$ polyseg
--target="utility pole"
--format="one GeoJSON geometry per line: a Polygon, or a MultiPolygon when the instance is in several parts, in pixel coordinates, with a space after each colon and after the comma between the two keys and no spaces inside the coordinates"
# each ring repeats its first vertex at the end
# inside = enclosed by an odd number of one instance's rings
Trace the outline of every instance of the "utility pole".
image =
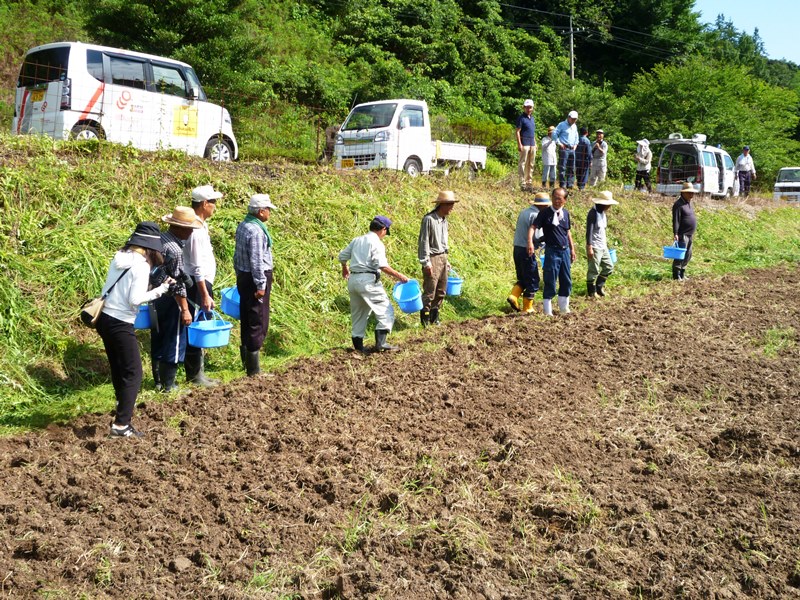
{"type": "Polygon", "coordinates": [[[570,76],[571,80],[575,80],[574,71],[574,55],[573,32],[573,19],[570,15],[569,24],[570,30],[569,34],[570,46],[570,76]]]}

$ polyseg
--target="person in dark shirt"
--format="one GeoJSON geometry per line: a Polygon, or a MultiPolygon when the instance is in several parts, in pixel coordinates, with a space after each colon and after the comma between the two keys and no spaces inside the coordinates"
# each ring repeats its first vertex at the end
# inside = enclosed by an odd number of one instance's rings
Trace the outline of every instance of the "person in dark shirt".
{"type": "Polygon", "coordinates": [[[697,221],[691,201],[696,191],[692,183],[685,182],[680,192],[680,196],[672,206],[672,222],[674,238],[680,248],[686,248],[686,253],[682,260],[674,259],[672,269],[672,279],[681,281],[685,280],[685,270],[692,256],[693,235],[696,229],[697,221]]]}
{"type": "Polygon", "coordinates": [[[533,99],[525,99],[523,106],[523,112],[518,116],[516,124],[516,140],[518,144],[519,156],[519,163],[518,167],[520,183],[520,186],[523,191],[532,191],[532,174],[535,161],[537,145],[535,126],[535,119],[532,114],[534,106],[533,99]]]}
{"type": "Polygon", "coordinates": [[[575,166],[577,187],[582,190],[586,187],[588,181],[590,168],[592,163],[592,142],[587,138],[588,130],[585,126],[580,129],[580,138],[575,153],[575,166]]]}
{"type": "Polygon", "coordinates": [[[560,314],[569,314],[569,299],[572,287],[571,266],[577,256],[570,230],[571,226],[569,212],[564,208],[568,193],[564,187],[554,189],[552,196],[552,206],[543,208],[539,213],[533,223],[533,231],[528,244],[528,252],[531,256],[534,251],[532,240],[536,238],[536,231],[542,229],[545,246],[545,259],[543,270],[544,289],[543,294],[543,311],[546,316],[552,316],[552,299],[556,294],[556,281],[558,281],[558,302],[560,314]]]}

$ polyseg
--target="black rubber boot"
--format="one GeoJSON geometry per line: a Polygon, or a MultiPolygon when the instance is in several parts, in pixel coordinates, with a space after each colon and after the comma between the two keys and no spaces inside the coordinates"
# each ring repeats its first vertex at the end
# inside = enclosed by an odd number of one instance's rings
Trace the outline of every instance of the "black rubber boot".
{"type": "Polygon", "coordinates": [[[687,279],[687,277],[685,275],[685,268],[681,268],[680,270],[679,279],[682,281],[686,281],[687,279]]]}
{"type": "Polygon", "coordinates": [[[161,391],[167,393],[175,391],[179,389],[175,382],[178,369],[178,363],[169,363],[161,361],[159,363],[159,374],[161,385],[161,391]]]}
{"type": "Polygon", "coordinates": [[[245,346],[241,344],[240,349],[240,357],[243,369],[247,370],[246,369],[247,365],[246,358],[247,351],[245,346]]]}
{"type": "Polygon", "coordinates": [[[161,380],[159,370],[159,361],[151,359],[151,368],[154,381],[154,386],[157,391],[160,391],[162,388],[161,380]]]}
{"type": "Polygon", "coordinates": [[[596,282],[596,291],[597,295],[601,297],[605,297],[606,295],[604,291],[604,285],[606,281],[607,280],[603,277],[598,277],[597,281],[596,282]]]}
{"type": "Polygon", "coordinates": [[[594,283],[587,282],[587,297],[591,298],[595,298],[596,296],[596,288],[594,283]]]}
{"type": "Polygon", "coordinates": [[[375,347],[376,351],[380,352],[389,351],[395,351],[400,349],[396,346],[391,345],[386,342],[387,337],[389,333],[389,330],[376,330],[375,333],[376,346],[375,347]]]}
{"type": "Polygon", "coordinates": [[[430,312],[429,312],[424,309],[420,311],[420,318],[422,327],[424,328],[430,325],[430,312]]]}
{"type": "Polygon", "coordinates": [[[681,278],[681,272],[680,268],[674,267],[673,266],[672,273],[672,279],[675,280],[680,280],[681,278]]]}
{"type": "Polygon", "coordinates": [[[431,309],[430,311],[429,320],[430,324],[436,325],[440,325],[441,323],[439,319],[439,309],[431,309]]]}
{"type": "Polygon", "coordinates": [[[365,353],[365,351],[363,343],[363,337],[353,337],[351,338],[353,345],[354,349],[358,352],[363,353],[365,353]]]}
{"type": "Polygon", "coordinates": [[[247,376],[252,377],[260,374],[260,350],[254,351],[245,351],[245,365],[247,376]]]}
{"type": "Polygon", "coordinates": [[[190,352],[187,350],[184,363],[187,383],[193,384],[203,387],[213,387],[219,384],[219,381],[206,377],[204,370],[204,359],[202,351],[196,352],[190,352]]]}

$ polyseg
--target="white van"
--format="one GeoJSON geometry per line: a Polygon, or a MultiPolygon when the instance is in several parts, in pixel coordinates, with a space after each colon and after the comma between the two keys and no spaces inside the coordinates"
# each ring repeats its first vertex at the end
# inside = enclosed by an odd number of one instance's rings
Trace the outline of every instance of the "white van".
{"type": "Polygon", "coordinates": [[[659,158],[656,181],[656,192],[669,195],[677,195],[684,182],[691,182],[700,194],[708,194],[714,196],[731,198],[734,194],[734,162],[724,149],[706,144],[707,138],[702,134],[694,134],[691,139],[683,138],[680,133],[672,133],[667,140],[653,140],[651,144],[665,144],[659,158]]]}
{"type": "Polygon", "coordinates": [[[800,167],[784,167],[779,170],[775,181],[773,199],[794,202],[800,202],[800,167]]]}
{"type": "Polygon", "coordinates": [[[45,134],[57,139],[104,139],[145,150],[180,149],[191,155],[203,156],[220,161],[234,160],[239,156],[228,110],[209,102],[192,67],[176,60],[135,52],[76,42],[61,42],[34,47],[26,53],[17,84],[12,134],[45,134]]]}

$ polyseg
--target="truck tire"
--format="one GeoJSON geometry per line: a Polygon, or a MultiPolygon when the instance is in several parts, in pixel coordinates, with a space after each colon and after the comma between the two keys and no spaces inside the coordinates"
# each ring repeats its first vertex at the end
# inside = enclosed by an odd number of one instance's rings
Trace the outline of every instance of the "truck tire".
{"type": "Polygon", "coordinates": [[[70,133],[71,138],[77,140],[93,140],[104,139],[104,135],[102,135],[99,129],[91,125],[85,123],[76,125],[73,127],[70,133]]]}
{"type": "Polygon", "coordinates": [[[410,177],[417,177],[422,171],[422,166],[419,160],[415,158],[408,158],[405,163],[403,169],[410,177]]]}
{"type": "Polygon", "coordinates": [[[225,162],[230,162],[232,159],[232,149],[229,143],[218,135],[210,139],[207,144],[205,153],[205,157],[212,161],[225,162]]]}

